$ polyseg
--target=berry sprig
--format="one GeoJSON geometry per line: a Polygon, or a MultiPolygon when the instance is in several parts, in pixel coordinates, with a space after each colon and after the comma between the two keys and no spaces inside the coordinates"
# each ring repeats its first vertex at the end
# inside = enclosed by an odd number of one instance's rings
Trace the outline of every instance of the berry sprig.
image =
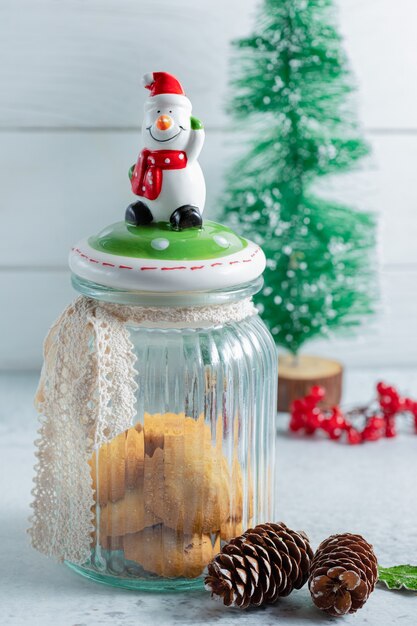
{"type": "Polygon", "coordinates": [[[391,438],[396,436],[396,417],[400,414],[408,413],[413,416],[415,429],[417,434],[417,401],[401,396],[395,388],[380,381],[376,386],[377,398],[370,406],[354,409],[344,414],[338,405],[328,410],[323,410],[318,406],[325,396],[325,389],[320,386],[313,386],[308,394],[292,403],[289,427],[292,432],[297,432],[301,431],[308,435],[312,435],[319,430],[323,431],[331,440],[340,440],[345,433],[347,442],[351,445],[378,440],[384,437],[391,438]],[[351,418],[365,417],[365,424],[361,431],[353,425],[351,418]]]}

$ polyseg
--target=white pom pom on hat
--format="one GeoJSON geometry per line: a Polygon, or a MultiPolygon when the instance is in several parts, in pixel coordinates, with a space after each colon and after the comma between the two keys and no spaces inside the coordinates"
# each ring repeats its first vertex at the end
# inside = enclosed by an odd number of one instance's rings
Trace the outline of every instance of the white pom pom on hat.
{"type": "Polygon", "coordinates": [[[145,73],[142,78],[142,85],[146,88],[147,88],[154,82],[153,73],[145,73]]]}

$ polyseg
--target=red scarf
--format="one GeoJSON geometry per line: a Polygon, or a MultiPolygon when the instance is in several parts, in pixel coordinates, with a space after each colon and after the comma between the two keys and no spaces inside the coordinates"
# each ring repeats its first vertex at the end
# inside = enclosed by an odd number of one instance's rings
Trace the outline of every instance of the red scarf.
{"type": "Polygon", "coordinates": [[[140,154],[132,175],[131,184],[133,193],[151,200],[155,200],[159,195],[161,191],[163,178],[163,170],[182,169],[186,167],[187,163],[187,157],[185,151],[169,150],[161,150],[151,151],[145,148],[140,154]]]}

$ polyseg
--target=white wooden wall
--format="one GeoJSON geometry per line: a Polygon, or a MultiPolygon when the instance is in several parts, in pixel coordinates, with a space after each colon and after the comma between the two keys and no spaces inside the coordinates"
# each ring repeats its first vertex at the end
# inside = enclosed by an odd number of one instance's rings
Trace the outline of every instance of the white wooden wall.
{"type": "MultiPolygon", "coordinates": [[[[0,368],[32,368],[40,365],[42,340],[50,324],[73,296],[66,267],[68,249],[75,241],[122,217],[131,198],[126,172],[140,148],[139,128],[144,95],[139,79],[146,70],[163,69],[178,75],[192,98],[195,113],[206,123],[207,139],[201,160],[208,184],[208,214],[215,215],[215,202],[221,192],[223,164],[227,158],[228,120],[222,111],[226,96],[229,40],[248,31],[257,0],[174,0],[0,0],[0,368]]],[[[375,152],[365,171],[327,183],[325,191],[338,193],[361,206],[378,210],[381,216],[380,272],[382,297],[377,321],[354,340],[317,343],[310,350],[341,356],[350,366],[409,365],[417,362],[417,83],[415,79],[417,2],[411,0],[340,0],[340,25],[358,84],[360,117],[375,152]]]]}

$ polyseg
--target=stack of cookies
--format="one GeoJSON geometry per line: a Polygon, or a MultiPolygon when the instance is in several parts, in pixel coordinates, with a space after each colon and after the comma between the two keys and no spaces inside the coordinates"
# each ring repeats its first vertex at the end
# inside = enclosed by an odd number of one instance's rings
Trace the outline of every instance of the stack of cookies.
{"type": "Polygon", "coordinates": [[[143,424],[139,423],[116,437],[93,454],[90,463],[96,504],[94,508],[96,530],[93,541],[99,542],[102,548],[112,550],[124,550],[126,560],[137,562],[148,572],[167,577],[195,577],[201,574],[205,566],[219,550],[221,540],[228,540],[242,532],[243,502],[243,484],[241,468],[234,445],[230,465],[222,451],[223,440],[222,419],[219,420],[214,434],[202,416],[196,420],[181,414],[161,414],[145,414],[143,424]]]}

